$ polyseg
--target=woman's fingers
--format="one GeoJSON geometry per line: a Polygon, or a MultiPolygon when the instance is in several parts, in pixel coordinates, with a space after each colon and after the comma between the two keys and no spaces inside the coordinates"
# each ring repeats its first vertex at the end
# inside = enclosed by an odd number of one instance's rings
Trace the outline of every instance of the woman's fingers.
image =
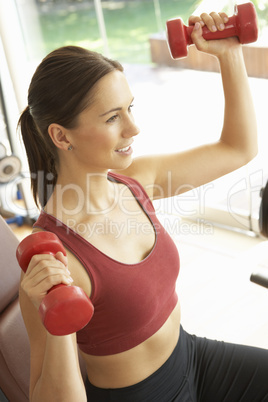
{"type": "Polygon", "coordinates": [[[56,259],[54,256],[42,254],[33,256],[31,260],[27,270],[21,282],[21,286],[35,306],[38,308],[43,298],[52,287],[61,283],[66,285],[70,285],[73,281],[73,280],[67,266],[67,259],[61,252],[62,256],[58,255],[56,259]]]}
{"type": "Polygon", "coordinates": [[[211,12],[210,14],[205,13],[201,14],[201,18],[204,23],[211,32],[215,32],[218,30],[224,30],[225,27],[224,22],[220,15],[215,12],[211,12]]]}
{"type": "Polygon", "coordinates": [[[188,23],[190,24],[188,25],[195,25],[196,22],[200,22],[202,27],[203,25],[204,27],[204,22],[202,20],[199,16],[191,16],[189,19],[188,23]]]}
{"type": "Polygon", "coordinates": [[[200,23],[202,27],[206,25],[211,32],[214,32],[218,30],[224,30],[225,26],[225,25],[228,21],[228,17],[226,13],[220,12],[222,13],[211,12],[210,14],[204,13],[202,13],[200,17],[198,16],[191,16],[189,19],[189,25],[195,25],[196,21],[200,23]]]}
{"type": "Polygon", "coordinates": [[[65,265],[67,266],[68,261],[66,256],[61,252],[58,252],[54,257],[60,261],[65,265]]]}
{"type": "Polygon", "coordinates": [[[48,265],[48,262],[43,260],[39,262],[31,272],[31,273],[27,278],[31,283],[32,286],[37,286],[41,283],[48,290],[53,286],[59,283],[68,281],[71,278],[69,270],[60,262],[54,262],[56,263],[50,262],[48,265]]]}

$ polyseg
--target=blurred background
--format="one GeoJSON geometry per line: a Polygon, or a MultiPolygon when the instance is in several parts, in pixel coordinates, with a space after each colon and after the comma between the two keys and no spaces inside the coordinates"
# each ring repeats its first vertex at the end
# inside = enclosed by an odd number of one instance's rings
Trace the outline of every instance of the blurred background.
{"type": "MultiPolygon", "coordinates": [[[[165,25],[168,19],[181,17],[186,25],[190,15],[213,10],[218,11],[223,10],[229,15],[233,15],[235,4],[244,3],[231,0],[183,0],[102,0],[0,0],[0,85],[1,103],[0,126],[0,198],[1,212],[11,218],[19,215],[31,221],[38,213],[33,205],[29,188],[29,178],[27,163],[16,127],[19,115],[27,104],[27,91],[32,74],[42,58],[55,48],[69,44],[81,46],[100,52],[123,63],[135,97],[135,115],[142,134],[136,139],[135,154],[169,152],[175,149],[181,150],[219,138],[224,107],[217,63],[213,57],[197,53],[194,47],[190,47],[188,58],[177,61],[171,60],[166,41],[165,25]],[[13,206],[11,199],[17,196],[18,187],[25,205],[13,206]],[[195,91],[202,95],[202,104],[204,108],[200,110],[200,101],[195,95],[195,91]]],[[[201,189],[189,193],[181,199],[182,208],[178,207],[178,200],[168,200],[172,212],[190,219],[206,219],[222,226],[252,234],[259,234],[258,224],[259,194],[266,181],[266,139],[267,115],[264,102],[268,75],[267,23],[268,19],[268,0],[254,0],[258,17],[259,37],[257,42],[244,47],[246,62],[258,117],[259,129],[260,155],[247,166],[201,189]],[[183,208],[187,200],[187,209],[183,208]]]]}

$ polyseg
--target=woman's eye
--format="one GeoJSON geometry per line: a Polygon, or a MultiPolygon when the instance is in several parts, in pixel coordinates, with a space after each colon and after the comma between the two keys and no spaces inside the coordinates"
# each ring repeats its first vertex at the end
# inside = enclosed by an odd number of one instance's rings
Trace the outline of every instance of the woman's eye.
{"type": "Polygon", "coordinates": [[[113,116],[107,120],[107,123],[111,123],[115,121],[118,117],[118,115],[115,115],[113,116]]]}
{"type": "MultiPolygon", "coordinates": [[[[107,120],[107,123],[112,123],[116,121],[119,117],[119,115],[117,114],[115,115],[114,115],[107,120]]],[[[134,105],[135,104],[131,104],[130,106],[129,104],[128,111],[130,114],[131,112],[131,110],[134,105]]]]}

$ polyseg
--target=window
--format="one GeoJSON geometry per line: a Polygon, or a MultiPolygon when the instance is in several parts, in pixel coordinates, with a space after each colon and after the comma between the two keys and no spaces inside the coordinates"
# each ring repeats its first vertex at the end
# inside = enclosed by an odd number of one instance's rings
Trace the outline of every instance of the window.
{"type": "MultiPolygon", "coordinates": [[[[217,73],[196,73],[192,70],[184,70],[152,69],[149,38],[154,33],[164,33],[166,19],[181,16],[185,22],[198,6],[210,8],[213,1],[181,0],[91,0],[9,0],[0,4],[0,62],[1,80],[11,140],[11,151],[21,157],[24,171],[28,170],[24,153],[17,139],[16,128],[19,113],[27,104],[27,89],[34,70],[42,57],[54,48],[68,44],[83,46],[106,54],[123,62],[126,67],[126,72],[134,89],[136,101],[135,109],[137,121],[142,127],[143,138],[137,139],[136,153],[172,152],[174,148],[183,149],[217,138],[222,122],[223,103],[214,99],[222,99],[221,85],[217,73]],[[209,85],[212,92],[209,96],[203,93],[204,98],[208,96],[208,105],[203,107],[208,115],[185,113],[185,105],[190,105],[193,109],[198,110],[198,100],[194,98],[192,88],[209,85]],[[208,117],[212,123],[210,132],[201,128],[199,122],[208,117]],[[190,125],[195,135],[187,135],[190,125]],[[148,94],[152,95],[148,107],[148,94]],[[156,139],[152,141],[152,131],[156,139]],[[168,108],[165,98],[170,102],[168,108]],[[214,112],[209,113],[212,105],[214,112]],[[138,70],[132,69],[133,64],[138,70]]],[[[260,155],[246,167],[192,192],[187,193],[178,199],[176,204],[170,200],[171,213],[194,219],[208,220],[218,224],[247,232],[258,231],[258,207],[260,202],[259,191],[266,182],[267,171],[266,158],[267,114],[263,95],[267,90],[267,79],[250,78],[259,126],[260,142],[260,155]]],[[[262,36],[256,46],[263,46],[265,35],[267,15],[267,1],[254,0],[258,10],[262,36]]],[[[233,1],[224,0],[216,4],[225,6],[228,11],[233,8],[233,1]]],[[[0,142],[6,142],[1,131],[0,142]]]]}

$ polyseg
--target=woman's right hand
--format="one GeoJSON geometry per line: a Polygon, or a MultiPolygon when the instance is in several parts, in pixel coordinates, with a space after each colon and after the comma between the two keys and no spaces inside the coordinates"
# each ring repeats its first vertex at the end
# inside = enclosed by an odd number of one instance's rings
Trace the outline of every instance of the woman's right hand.
{"type": "Polygon", "coordinates": [[[241,46],[237,37],[227,37],[226,39],[216,40],[205,40],[202,35],[202,27],[206,26],[211,32],[220,31],[224,31],[225,25],[228,21],[228,17],[226,13],[221,13],[211,12],[210,14],[204,13],[199,17],[197,16],[191,16],[189,19],[189,25],[195,25],[191,35],[193,42],[198,50],[215,56],[219,58],[224,55],[228,52],[234,49],[240,51],[241,46]]]}
{"type": "Polygon", "coordinates": [[[36,308],[39,309],[40,303],[47,293],[52,287],[61,283],[70,286],[73,280],[68,269],[67,259],[62,252],[59,252],[54,256],[47,254],[38,254],[33,256],[25,273],[21,281],[21,287],[36,308]]]}

